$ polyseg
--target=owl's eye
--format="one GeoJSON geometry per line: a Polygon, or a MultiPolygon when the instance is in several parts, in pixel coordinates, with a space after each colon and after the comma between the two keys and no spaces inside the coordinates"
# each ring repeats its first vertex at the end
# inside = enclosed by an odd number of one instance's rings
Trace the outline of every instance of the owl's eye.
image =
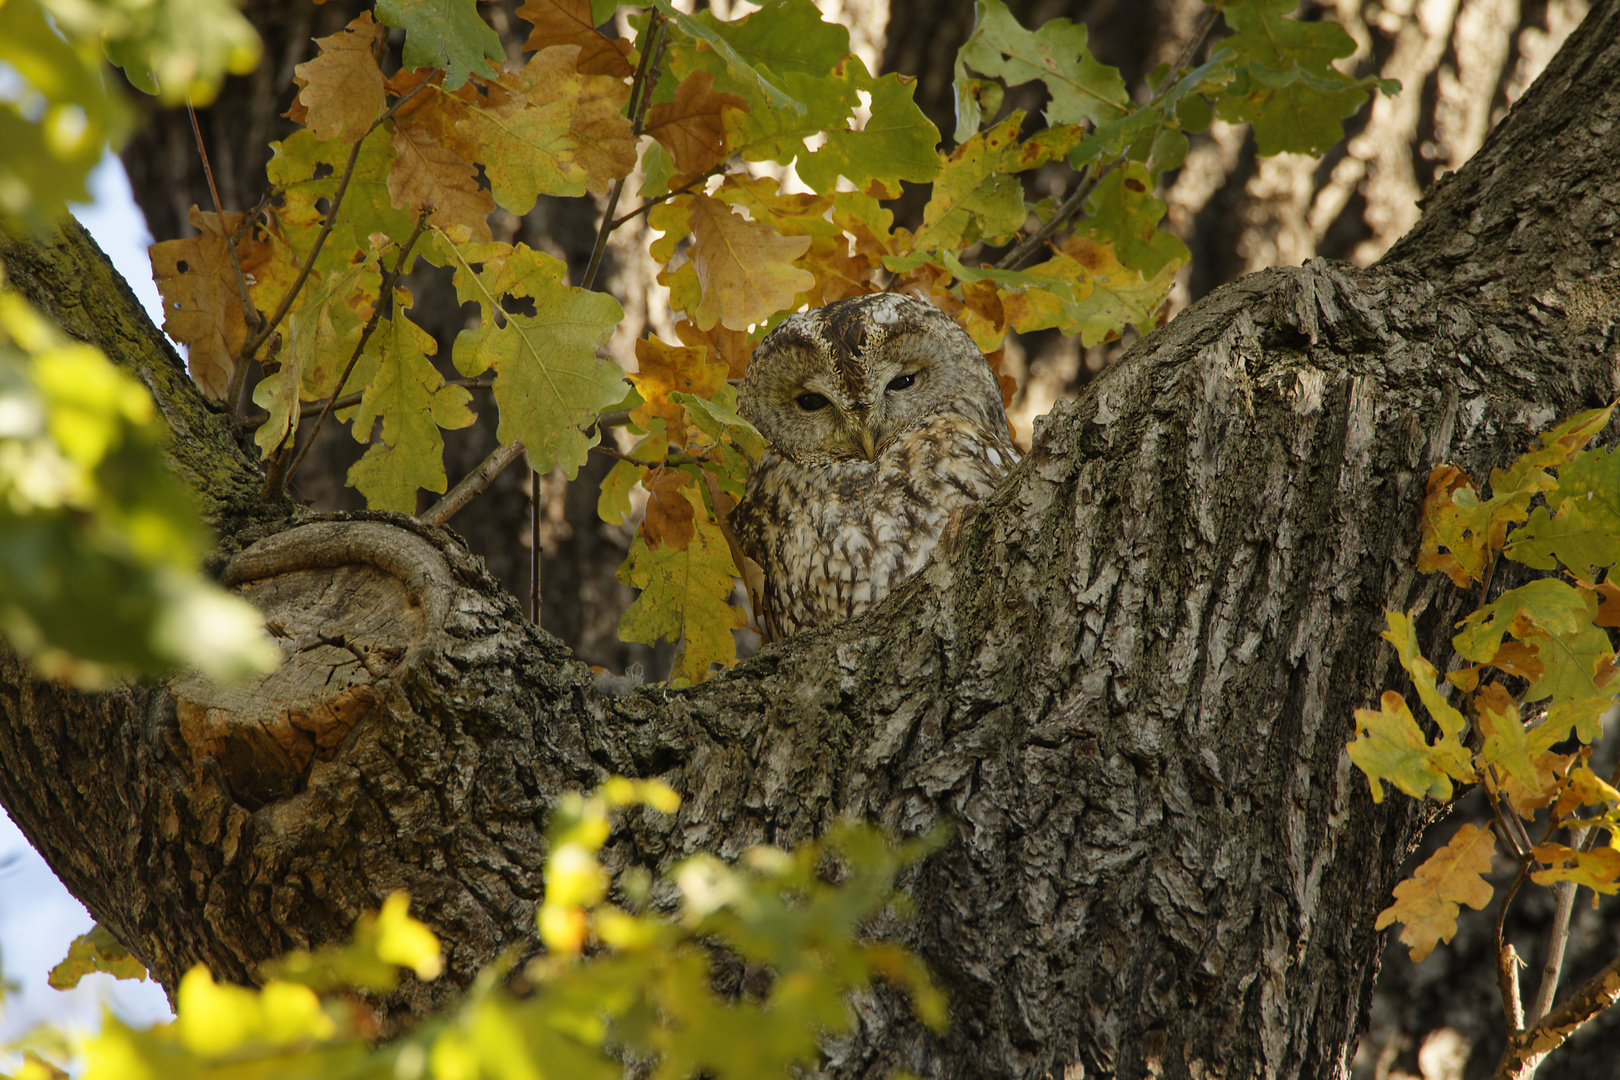
{"type": "Polygon", "coordinates": [[[913,385],[916,377],[915,373],[908,373],[895,378],[888,383],[886,390],[891,392],[905,390],[913,385]]]}
{"type": "Polygon", "coordinates": [[[822,395],[815,393],[806,393],[798,396],[795,400],[798,406],[807,413],[817,411],[829,405],[828,399],[822,395]]]}

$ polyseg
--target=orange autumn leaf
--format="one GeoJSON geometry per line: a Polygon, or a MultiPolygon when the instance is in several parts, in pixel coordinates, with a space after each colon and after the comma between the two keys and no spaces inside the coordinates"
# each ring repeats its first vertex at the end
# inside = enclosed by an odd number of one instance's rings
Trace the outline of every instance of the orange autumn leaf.
{"type": "Polygon", "coordinates": [[[581,74],[600,75],[622,78],[633,74],[633,69],[627,58],[630,51],[629,43],[621,39],[610,39],[601,34],[593,24],[590,0],[527,0],[515,13],[532,24],[533,30],[522,48],[527,52],[536,52],[555,45],[576,45],[581,48],[577,68],[581,74]]]}
{"type": "Polygon", "coordinates": [[[691,476],[682,470],[661,467],[641,481],[650,493],[640,531],[649,549],[655,551],[666,544],[675,551],[685,551],[694,533],[694,506],[680,489],[691,481],[691,476]]]}
{"type": "Polygon", "coordinates": [[[377,52],[384,40],[385,29],[374,21],[370,12],[364,12],[340,32],[315,41],[320,47],[319,56],[294,68],[294,82],[301,88],[287,116],[311,129],[321,141],[337,140],[350,145],[364,136],[385,109],[385,81],[377,62],[377,52]]]}
{"type": "MultiPolygon", "coordinates": [[[[188,369],[194,382],[210,397],[223,399],[231,381],[236,357],[247,342],[247,325],[236,271],[232,264],[224,230],[237,231],[244,215],[227,212],[221,225],[220,216],[192,206],[187,219],[199,232],[198,236],[155,244],[149,249],[152,266],[165,311],[164,328],[171,338],[189,347],[188,369]]],[[[237,254],[247,281],[254,281],[254,271],[275,257],[271,245],[249,235],[237,243],[237,254]]]]}
{"type": "Polygon", "coordinates": [[[396,127],[393,143],[396,156],[388,177],[388,190],[395,208],[417,210],[431,207],[436,227],[446,230],[457,224],[467,225],[475,239],[487,242],[493,238],[486,217],[496,208],[490,195],[479,186],[473,166],[443,145],[430,129],[411,121],[402,121],[396,127]]]}
{"type": "Polygon", "coordinates": [[[725,383],[728,371],[722,365],[709,363],[705,348],[673,346],[654,338],[636,340],[635,353],[641,371],[628,376],[645,402],[630,412],[631,419],[638,427],[649,429],[654,418],[663,416],[671,442],[683,443],[686,420],[684,406],[669,399],[671,393],[680,392],[711,399],[725,383]]]}
{"type": "Polygon", "coordinates": [[[736,94],[713,91],[713,74],[699,69],[693,72],[678,84],[672,101],[654,105],[648,114],[645,132],[669,149],[679,173],[689,175],[705,173],[727,158],[729,151],[721,110],[728,107],[743,112],[751,111],[743,98],[736,94]]]}
{"type": "Polygon", "coordinates": [[[996,376],[1001,393],[1004,409],[1010,408],[1012,400],[1017,390],[1017,379],[1003,371],[1005,359],[1005,346],[985,354],[993,372],[996,376]]]}
{"type": "Polygon", "coordinates": [[[725,364],[728,379],[741,379],[745,372],[752,353],[746,331],[731,330],[719,324],[706,331],[698,329],[695,324],[687,320],[681,320],[674,325],[675,332],[685,346],[704,348],[709,364],[725,364]]]}
{"type": "Polygon", "coordinates": [[[1489,872],[1495,844],[1494,833],[1471,824],[1463,824],[1451,841],[1422,864],[1410,879],[1400,882],[1394,889],[1396,902],[1380,913],[1374,926],[1381,930],[1398,920],[1404,924],[1399,940],[1411,947],[1411,959],[1418,963],[1427,957],[1439,942],[1449,942],[1455,934],[1461,903],[1479,911],[1489,903],[1494,889],[1482,876],[1489,872]]]}
{"type": "Polygon", "coordinates": [[[1532,855],[1538,861],[1549,864],[1548,868],[1535,871],[1530,876],[1537,884],[1550,885],[1560,882],[1569,882],[1590,888],[1596,893],[1613,894],[1620,891],[1620,851],[1610,847],[1598,847],[1588,851],[1576,850],[1560,844],[1542,844],[1532,848],[1532,855]]]}
{"type": "Polygon", "coordinates": [[[725,203],[707,196],[692,196],[689,221],[695,240],[689,255],[701,289],[701,299],[692,314],[695,324],[705,329],[719,323],[732,330],[743,330],[795,305],[795,297],[813,287],[814,277],[792,263],[809,249],[810,237],[783,237],[765,225],[747,219],[735,213],[725,203]]]}

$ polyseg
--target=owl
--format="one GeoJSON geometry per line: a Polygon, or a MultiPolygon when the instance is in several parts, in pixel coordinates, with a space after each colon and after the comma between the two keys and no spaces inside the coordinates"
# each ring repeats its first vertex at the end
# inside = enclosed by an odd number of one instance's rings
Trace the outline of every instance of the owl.
{"type": "Polygon", "coordinates": [[[889,292],[846,299],[786,319],[756,348],[739,391],[739,410],[761,433],[768,444],[730,518],[737,545],[764,573],[750,585],[760,626],[771,641],[864,612],[923,566],[953,514],[987,497],[1016,461],[996,376],[969,336],[947,315],[919,299],[889,292]]]}

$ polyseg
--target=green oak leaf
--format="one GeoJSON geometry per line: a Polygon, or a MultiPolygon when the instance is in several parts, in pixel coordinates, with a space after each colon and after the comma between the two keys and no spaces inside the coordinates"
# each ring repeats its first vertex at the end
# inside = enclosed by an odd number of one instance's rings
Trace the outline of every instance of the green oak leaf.
{"type": "Polygon", "coordinates": [[[375,15],[382,24],[406,31],[402,65],[406,69],[439,68],[447,72],[443,90],[452,91],[464,85],[472,74],[495,77],[507,56],[498,35],[478,14],[475,0],[379,0],[375,15]]]}

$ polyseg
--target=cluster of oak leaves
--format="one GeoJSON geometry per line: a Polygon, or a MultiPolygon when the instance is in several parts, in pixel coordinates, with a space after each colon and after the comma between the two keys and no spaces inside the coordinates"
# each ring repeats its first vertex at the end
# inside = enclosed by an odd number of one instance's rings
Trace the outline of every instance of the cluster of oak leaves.
{"type": "MultiPolygon", "coordinates": [[[[1357,738],[1347,747],[1352,760],[1367,774],[1376,801],[1386,781],[1413,796],[1450,801],[1454,783],[1481,784],[1497,810],[1509,856],[1538,884],[1573,883],[1603,895],[1620,892],[1620,776],[1603,779],[1588,766],[1604,715],[1615,700],[1616,657],[1607,628],[1620,627],[1620,584],[1595,581],[1620,560],[1620,454],[1613,449],[1582,449],[1608,425],[1614,406],[1576,415],[1541,435],[1541,445],[1490,477],[1491,498],[1455,466],[1441,465],[1432,472],[1423,509],[1419,570],[1446,573],[1457,586],[1478,591],[1481,601],[1450,640],[1464,664],[1444,677],[1462,696],[1454,706],[1438,685],[1438,670],[1421,655],[1413,616],[1390,611],[1386,634],[1439,734],[1432,740],[1421,730],[1401,693],[1385,692],[1378,710],[1357,710],[1357,738]],[[1486,602],[1489,584],[1501,558],[1564,575],[1536,579],[1486,602]],[[1535,827],[1539,816],[1543,835],[1533,841],[1520,821],[1535,827]]],[[[1448,843],[1395,889],[1396,902],[1379,915],[1378,928],[1403,922],[1402,938],[1417,961],[1454,936],[1461,903],[1481,910],[1494,895],[1488,875],[1499,839],[1493,830],[1464,823],[1448,843]]]]}
{"type": "Polygon", "coordinates": [[[479,323],[456,337],[450,359],[464,380],[492,372],[501,443],[521,440],[535,469],[574,475],[599,436],[601,413],[626,406],[640,442],[602,487],[601,516],[622,523],[637,483],[647,491],[647,510],[620,578],[643,591],[619,627],[626,641],[679,640],[675,679],[695,682],[736,659],[733,633],[748,617],[731,603],[732,560],[715,519],[715,492],[738,497],[757,438],[734,413],[734,389],[754,342],[790,311],[888,287],[923,295],[954,315],[996,364],[1006,332],[1055,328],[1093,343],[1153,321],[1187,250],[1159,225],[1165,207],[1151,191],[1213,117],[1253,122],[1262,152],[1324,150],[1378,81],[1349,79],[1331,66],[1354,46],[1337,24],[1292,22],[1286,1],[1236,0],[1221,7],[1232,33],[1201,67],[1156,73],[1152,100],[1133,102],[1119,73],[1090,56],[1085,28],[1061,19],[1029,32],[996,0],[979,3],[975,33],[957,58],[958,146],[946,155],[902,75],[874,77],[810,0],[781,0],[735,22],[679,13],[662,0],[628,18],[632,41],[599,33],[618,5],[584,0],[527,0],[515,13],[534,25],[517,68],[470,4],[379,3],[377,20],[404,31],[403,66],[390,77],[379,66],[388,31],[368,12],[319,44],[319,56],[297,67],[298,96],[288,115],[305,128],[274,146],[271,196],[254,214],[192,212],[201,235],[152,249],[170,334],[188,345],[196,383],[224,397],[250,354],[269,364],[252,397],[268,414],[256,437],[267,458],[291,443],[312,403],[361,391],[360,403],[337,412],[368,450],[347,476],[374,508],[415,512],[418,489],[445,491],[442,431],[471,424],[470,395],[429,361],[437,346],[412,320],[410,292],[382,284],[420,259],[450,271],[459,300],[478,305],[479,323]],[[637,340],[638,374],[596,355],[624,316],[611,296],[566,284],[564,264],[542,252],[494,240],[487,219],[497,207],[521,216],[543,195],[617,194],[633,178],[673,311],[677,341],[637,340]],[[1095,183],[1073,235],[1039,246],[1029,266],[981,266],[971,256],[1054,216],[1054,200],[1027,203],[1021,174],[1051,164],[1095,183]],[[993,123],[1003,87],[1038,80],[1049,90],[1045,127],[1024,138],[1021,111],[993,123]],[[902,181],[933,185],[917,230],[897,228],[883,201],[900,195],[902,181]],[[786,190],[780,176],[790,164],[807,191],[786,190]]]}

